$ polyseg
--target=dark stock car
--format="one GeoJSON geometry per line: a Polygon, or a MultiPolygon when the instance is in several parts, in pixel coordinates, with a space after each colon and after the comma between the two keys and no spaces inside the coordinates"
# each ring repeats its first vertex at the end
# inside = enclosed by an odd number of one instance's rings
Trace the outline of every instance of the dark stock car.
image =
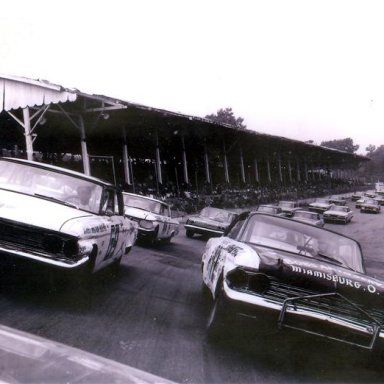
{"type": "Polygon", "coordinates": [[[202,209],[199,214],[190,216],[187,220],[184,226],[186,231],[186,237],[193,237],[194,234],[199,234],[211,237],[212,236],[221,236],[224,232],[230,225],[237,216],[237,214],[223,209],[211,207],[210,206],[202,209]]]}
{"type": "Polygon", "coordinates": [[[268,213],[268,214],[284,216],[286,215],[283,212],[281,207],[276,205],[268,204],[264,204],[266,205],[259,205],[257,209],[258,212],[268,213]]]}
{"type": "Polygon", "coordinates": [[[295,211],[300,209],[298,202],[292,201],[279,201],[278,206],[282,209],[282,213],[286,216],[288,217],[292,217],[293,216],[295,211]]]}
{"type": "Polygon", "coordinates": [[[384,283],[365,274],[361,247],[357,241],[332,231],[286,218],[253,212],[241,214],[237,220],[223,237],[208,240],[202,259],[202,269],[204,286],[209,290],[213,300],[207,326],[208,336],[222,337],[224,332],[236,329],[236,321],[245,318],[254,322],[252,329],[263,329],[266,325],[276,330],[289,328],[368,349],[372,349],[384,335],[383,325],[384,283]]]}

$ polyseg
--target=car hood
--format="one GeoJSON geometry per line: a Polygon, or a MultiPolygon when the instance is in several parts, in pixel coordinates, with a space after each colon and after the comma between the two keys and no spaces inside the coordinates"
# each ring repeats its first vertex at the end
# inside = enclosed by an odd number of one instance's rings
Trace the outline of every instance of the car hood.
{"type": "Polygon", "coordinates": [[[348,214],[349,213],[340,211],[334,210],[328,210],[324,212],[324,214],[328,214],[342,216],[348,216],[348,214]]]}
{"type": "Polygon", "coordinates": [[[131,207],[127,207],[126,205],[125,210],[125,215],[126,215],[133,218],[149,220],[153,221],[158,220],[162,218],[162,216],[156,214],[142,209],[131,207]]]}
{"type": "Polygon", "coordinates": [[[82,217],[92,217],[95,215],[65,205],[40,198],[10,191],[0,190],[0,218],[6,219],[33,226],[43,227],[55,231],[60,231],[63,225],[69,221],[75,219],[82,217]]]}
{"type": "Polygon", "coordinates": [[[0,371],[0,382],[5,383],[76,383],[80,384],[99,383],[115,383],[138,384],[172,383],[171,381],[139,369],[72,347],[25,332],[0,325],[0,349],[3,365],[0,371]]]}
{"type": "Polygon", "coordinates": [[[294,220],[309,224],[314,225],[320,224],[322,222],[319,220],[314,220],[303,218],[294,218],[294,220]]]}
{"type": "Polygon", "coordinates": [[[377,306],[381,307],[384,303],[384,282],[368,276],[364,274],[347,269],[332,263],[286,252],[257,246],[253,246],[260,258],[259,271],[275,278],[279,281],[299,287],[310,290],[316,293],[323,293],[336,292],[352,300],[365,306],[377,306]]]}
{"type": "Polygon", "coordinates": [[[199,216],[190,216],[189,221],[189,222],[193,222],[195,224],[207,225],[211,226],[222,227],[226,227],[230,225],[230,223],[225,221],[219,221],[203,217],[199,216]]]}
{"type": "Polygon", "coordinates": [[[310,203],[309,206],[320,207],[329,207],[330,204],[326,203],[318,202],[313,202],[315,203],[310,203]]]}

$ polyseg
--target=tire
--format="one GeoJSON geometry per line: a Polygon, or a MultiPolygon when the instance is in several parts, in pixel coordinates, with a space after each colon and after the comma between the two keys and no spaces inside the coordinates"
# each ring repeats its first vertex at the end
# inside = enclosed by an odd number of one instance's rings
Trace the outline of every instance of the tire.
{"type": "Polygon", "coordinates": [[[92,283],[93,275],[93,270],[94,270],[97,253],[97,249],[94,245],[94,248],[87,263],[83,267],[80,271],[77,272],[73,278],[74,279],[73,283],[75,287],[75,290],[81,294],[84,293],[88,293],[90,289],[92,283]]]}
{"type": "Polygon", "coordinates": [[[120,257],[111,263],[110,267],[110,271],[113,277],[117,277],[119,273],[122,259],[122,256],[120,256],[120,257]]]}
{"type": "Polygon", "coordinates": [[[172,235],[167,238],[165,238],[161,241],[165,244],[170,244],[173,237],[173,235],[172,235]]]}
{"type": "Polygon", "coordinates": [[[226,337],[229,336],[223,332],[225,330],[228,318],[228,315],[225,315],[224,312],[223,287],[221,285],[219,290],[215,298],[211,303],[211,305],[208,316],[206,326],[207,336],[210,341],[216,342],[223,338],[224,333],[226,337]]]}
{"type": "Polygon", "coordinates": [[[188,229],[186,231],[186,235],[188,238],[192,238],[194,236],[194,232],[192,230],[188,229]]]}

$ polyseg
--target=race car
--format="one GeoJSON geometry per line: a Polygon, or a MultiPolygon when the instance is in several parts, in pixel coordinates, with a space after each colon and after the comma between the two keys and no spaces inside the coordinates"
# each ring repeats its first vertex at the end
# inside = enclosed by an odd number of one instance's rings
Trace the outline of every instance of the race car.
{"type": "Polygon", "coordinates": [[[208,237],[217,236],[221,236],[224,232],[230,225],[235,218],[237,217],[237,213],[229,211],[219,208],[209,206],[202,209],[199,213],[195,215],[191,215],[187,220],[184,226],[186,231],[186,236],[192,238],[194,234],[198,234],[203,235],[208,237]]]}
{"type": "Polygon", "coordinates": [[[373,198],[367,198],[360,206],[360,212],[363,213],[378,213],[381,211],[381,207],[378,201],[373,198]]]}
{"type": "Polygon", "coordinates": [[[108,266],[118,267],[122,259],[131,249],[135,242],[137,234],[137,225],[124,216],[122,193],[113,185],[102,180],[66,169],[38,162],[12,158],[0,158],[0,262],[7,264],[2,268],[8,268],[11,274],[16,264],[18,268],[46,270],[60,276],[66,275],[86,279],[93,273],[108,266]]]}
{"type": "Polygon", "coordinates": [[[320,214],[316,212],[313,212],[305,210],[297,210],[292,217],[293,220],[295,220],[303,222],[317,226],[322,227],[324,226],[324,221],[320,214]]]}
{"type": "Polygon", "coordinates": [[[298,202],[292,201],[279,201],[278,205],[282,210],[285,216],[290,217],[292,217],[295,211],[299,210],[300,208],[298,202]]]}
{"type": "Polygon", "coordinates": [[[347,206],[339,205],[332,205],[328,210],[323,213],[323,218],[324,222],[337,222],[346,224],[351,221],[353,217],[353,213],[351,209],[347,206]]]}
{"type": "Polygon", "coordinates": [[[125,215],[134,221],[138,223],[138,239],[151,244],[155,243],[157,241],[170,242],[172,238],[178,234],[179,230],[179,220],[172,218],[170,206],[166,202],[153,198],[141,195],[123,192],[125,215]]]}
{"type": "Polygon", "coordinates": [[[323,213],[325,211],[329,209],[332,204],[327,198],[317,198],[314,202],[309,204],[308,209],[313,212],[323,213]]]}
{"type": "Polygon", "coordinates": [[[333,231],[300,222],[287,218],[254,212],[242,213],[222,237],[210,239],[207,243],[201,261],[203,285],[210,297],[211,307],[207,323],[208,339],[222,338],[237,332],[244,332],[248,329],[259,333],[289,329],[304,332],[372,350],[384,336],[384,314],[382,310],[384,302],[384,282],[366,275],[361,247],[357,241],[333,231]]]}

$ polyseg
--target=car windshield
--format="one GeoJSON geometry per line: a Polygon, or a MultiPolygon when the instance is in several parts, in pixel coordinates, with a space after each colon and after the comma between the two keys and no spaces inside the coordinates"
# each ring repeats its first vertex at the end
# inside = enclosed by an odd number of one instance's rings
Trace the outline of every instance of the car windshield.
{"type": "Polygon", "coordinates": [[[310,226],[303,223],[274,216],[268,216],[257,214],[253,214],[249,219],[241,235],[241,241],[256,245],[274,248],[321,260],[327,260],[359,272],[364,272],[361,250],[357,242],[349,238],[314,226],[310,226]]]}
{"type": "Polygon", "coordinates": [[[28,164],[22,164],[10,161],[0,161],[0,188],[40,197],[52,200],[94,213],[99,213],[101,205],[101,199],[103,187],[91,181],[68,174],[42,167],[33,166],[28,164]]]}
{"type": "Polygon", "coordinates": [[[366,202],[368,204],[378,205],[378,202],[375,200],[371,199],[367,199],[366,202]]]}
{"type": "Polygon", "coordinates": [[[335,211],[346,212],[348,212],[348,207],[343,206],[339,206],[335,205],[336,206],[332,206],[331,209],[335,211]]]}
{"type": "Polygon", "coordinates": [[[221,222],[231,222],[234,217],[234,214],[221,209],[210,207],[206,207],[201,210],[200,215],[202,217],[216,221],[221,222]]]}
{"type": "Polygon", "coordinates": [[[131,207],[140,209],[154,213],[159,214],[161,213],[162,209],[162,203],[157,201],[146,198],[145,197],[135,196],[124,194],[124,205],[127,207],[131,207]]]}

